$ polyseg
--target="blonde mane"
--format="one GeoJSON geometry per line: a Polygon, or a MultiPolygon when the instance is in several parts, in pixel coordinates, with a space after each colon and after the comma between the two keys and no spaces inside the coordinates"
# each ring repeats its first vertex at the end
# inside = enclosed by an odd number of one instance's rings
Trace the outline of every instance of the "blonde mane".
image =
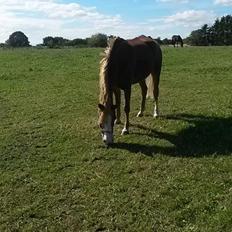
{"type": "Polygon", "coordinates": [[[108,45],[103,54],[103,57],[100,62],[99,87],[100,87],[99,102],[104,105],[105,105],[108,103],[109,97],[109,88],[108,71],[109,65],[111,52],[113,48],[116,38],[109,40],[108,45]]]}

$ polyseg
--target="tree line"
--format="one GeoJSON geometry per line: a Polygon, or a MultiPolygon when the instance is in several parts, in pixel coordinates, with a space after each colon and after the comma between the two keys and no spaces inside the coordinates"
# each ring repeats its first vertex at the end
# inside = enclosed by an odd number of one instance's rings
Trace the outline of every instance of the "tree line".
{"type": "Polygon", "coordinates": [[[186,44],[198,46],[202,46],[217,45],[217,46],[224,45],[232,45],[232,17],[231,15],[227,15],[215,20],[214,24],[212,26],[208,26],[207,24],[204,25],[199,29],[192,31],[189,37],[185,38],[184,41],[186,44]]]}
{"type": "Polygon", "coordinates": [[[107,45],[108,36],[104,34],[98,33],[99,34],[95,34],[90,37],[85,39],[79,38],[78,38],[71,40],[66,39],[62,37],[54,37],[50,36],[43,38],[43,44],[41,44],[41,46],[45,46],[49,48],[56,48],[69,46],[74,47],[106,47],[107,45]]]}
{"type": "MultiPolygon", "coordinates": [[[[215,20],[214,25],[210,26],[206,24],[199,29],[192,31],[188,37],[184,39],[184,43],[186,44],[195,46],[232,45],[232,15],[227,15],[215,20]]],[[[108,38],[114,37],[112,35],[108,36],[104,34],[99,33],[87,38],[83,39],[81,38],[77,38],[72,40],[66,39],[62,37],[56,37],[48,36],[43,39],[43,43],[36,46],[43,47],[54,48],[67,47],[71,46],[72,47],[106,47],[108,38]]],[[[16,31],[10,35],[8,40],[4,43],[0,43],[0,47],[26,47],[31,46],[27,36],[21,31],[16,31]]],[[[168,45],[172,43],[170,39],[166,38],[162,40],[160,37],[155,39],[159,44],[164,45],[168,45]]]]}
{"type": "MultiPolygon", "coordinates": [[[[99,34],[95,34],[90,37],[85,39],[77,38],[72,40],[66,39],[62,37],[56,37],[48,36],[44,38],[43,39],[43,43],[35,46],[39,47],[58,48],[71,46],[72,47],[106,47],[107,45],[108,36],[104,34],[98,33],[99,34]]],[[[22,32],[20,31],[16,31],[10,35],[8,40],[4,43],[0,43],[0,47],[30,47],[30,43],[27,36],[22,32]]]]}

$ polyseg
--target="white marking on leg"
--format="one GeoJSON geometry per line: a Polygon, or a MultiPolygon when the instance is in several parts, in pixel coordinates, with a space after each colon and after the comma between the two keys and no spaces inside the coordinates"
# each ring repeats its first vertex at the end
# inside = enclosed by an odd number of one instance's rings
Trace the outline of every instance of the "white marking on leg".
{"type": "Polygon", "coordinates": [[[143,112],[141,111],[139,111],[137,115],[137,117],[142,117],[143,116],[143,112]]]}
{"type": "Polygon", "coordinates": [[[154,106],[154,112],[153,117],[156,118],[159,116],[158,103],[158,102],[156,99],[154,106]]]}
{"type": "Polygon", "coordinates": [[[129,130],[127,128],[123,128],[122,133],[121,131],[121,135],[124,135],[129,134],[129,130]]]}
{"type": "Polygon", "coordinates": [[[119,119],[115,119],[114,125],[115,124],[121,124],[121,120],[119,119]]]}

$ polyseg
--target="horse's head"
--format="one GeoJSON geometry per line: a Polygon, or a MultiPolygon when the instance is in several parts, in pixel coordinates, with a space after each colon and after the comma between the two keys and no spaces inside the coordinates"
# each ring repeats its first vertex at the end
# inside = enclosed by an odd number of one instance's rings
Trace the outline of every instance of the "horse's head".
{"type": "Polygon", "coordinates": [[[98,123],[101,130],[102,138],[103,141],[107,146],[113,143],[114,138],[113,131],[114,126],[114,122],[116,118],[115,113],[116,106],[107,107],[102,104],[98,104],[99,110],[99,119],[98,123]]]}

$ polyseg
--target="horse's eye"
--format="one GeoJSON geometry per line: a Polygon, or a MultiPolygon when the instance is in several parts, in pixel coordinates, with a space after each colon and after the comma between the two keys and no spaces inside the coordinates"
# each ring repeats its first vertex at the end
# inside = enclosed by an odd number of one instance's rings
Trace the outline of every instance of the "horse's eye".
{"type": "Polygon", "coordinates": [[[103,124],[101,123],[100,122],[99,126],[102,130],[103,128],[103,124]]]}

